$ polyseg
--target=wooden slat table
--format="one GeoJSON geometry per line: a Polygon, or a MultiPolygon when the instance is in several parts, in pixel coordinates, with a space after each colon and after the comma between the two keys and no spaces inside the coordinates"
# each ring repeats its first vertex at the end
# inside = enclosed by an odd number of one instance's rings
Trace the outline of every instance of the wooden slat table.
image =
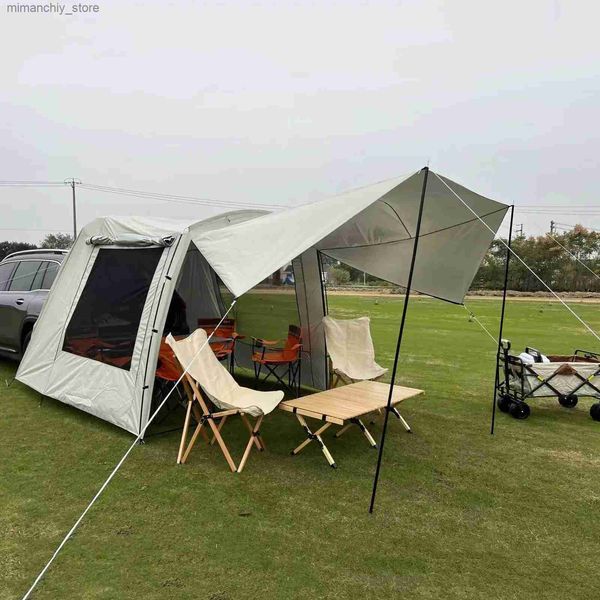
{"type": "MultiPolygon", "coordinates": [[[[281,402],[279,408],[285,411],[294,413],[307,435],[307,439],[292,451],[292,455],[296,455],[304,449],[307,445],[316,440],[331,467],[336,468],[336,463],[322,439],[321,434],[333,424],[343,426],[336,434],[337,438],[353,425],[357,424],[373,448],[378,446],[360,418],[386,408],[389,391],[389,384],[371,381],[362,381],[302,397],[281,402]],[[313,418],[325,423],[313,433],[303,417],[313,418]]],[[[423,390],[399,386],[394,386],[391,412],[400,420],[407,431],[412,431],[397,409],[397,405],[404,400],[422,394],[423,390]]]]}

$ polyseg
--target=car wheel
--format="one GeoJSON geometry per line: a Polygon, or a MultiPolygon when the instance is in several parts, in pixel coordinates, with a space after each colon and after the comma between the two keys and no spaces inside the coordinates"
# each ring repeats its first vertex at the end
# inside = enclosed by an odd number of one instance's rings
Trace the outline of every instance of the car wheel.
{"type": "Polygon", "coordinates": [[[22,349],[22,355],[23,357],[31,340],[32,335],[32,331],[28,331],[23,340],[22,349]]]}

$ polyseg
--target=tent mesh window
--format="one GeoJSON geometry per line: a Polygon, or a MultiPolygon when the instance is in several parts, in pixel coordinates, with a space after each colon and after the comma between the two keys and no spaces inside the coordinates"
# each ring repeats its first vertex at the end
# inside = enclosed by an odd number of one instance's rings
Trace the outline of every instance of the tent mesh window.
{"type": "MultiPolygon", "coordinates": [[[[273,274],[239,298],[234,309],[234,314],[237,332],[249,339],[253,337],[271,340],[280,340],[285,341],[289,325],[300,325],[292,268],[281,269],[273,274]]],[[[229,306],[234,299],[228,289],[221,283],[219,287],[224,306],[229,306]]]]}
{"type": "Polygon", "coordinates": [[[75,310],[67,328],[63,347],[64,351],[108,364],[122,369],[129,370],[143,310],[151,283],[159,261],[163,252],[163,248],[145,248],[141,249],[100,249],[75,310]]]}
{"type": "MultiPolygon", "coordinates": [[[[253,374],[251,355],[252,337],[279,341],[282,347],[285,343],[290,325],[300,326],[300,320],[292,270],[291,266],[276,272],[238,299],[230,317],[235,319],[236,332],[244,337],[236,343],[235,357],[236,367],[244,369],[247,375],[253,374]]],[[[219,289],[223,304],[226,308],[232,303],[233,297],[227,288],[219,281],[219,289]]]]}

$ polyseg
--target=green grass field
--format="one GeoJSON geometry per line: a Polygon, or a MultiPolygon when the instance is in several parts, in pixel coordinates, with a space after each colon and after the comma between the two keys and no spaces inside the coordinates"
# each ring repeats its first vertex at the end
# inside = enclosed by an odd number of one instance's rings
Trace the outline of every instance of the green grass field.
{"type": "MultiPolygon", "coordinates": [[[[397,421],[391,420],[375,515],[367,514],[376,456],[357,430],[336,441],[327,436],[339,468],[330,470],[316,446],[293,458],[288,453],[303,437],[292,415],[278,411],[266,421],[263,432],[269,452],[252,454],[244,474],[230,475],[217,448],[195,447],[186,466],[175,466],[179,433],[152,437],[135,451],[58,558],[35,594],[35,598],[239,600],[261,598],[292,599],[391,598],[434,599],[590,599],[598,596],[597,559],[600,552],[600,425],[589,418],[590,399],[569,411],[553,400],[535,401],[528,421],[516,421],[503,413],[498,416],[496,436],[489,436],[495,346],[461,307],[417,297],[411,303],[398,383],[424,388],[427,395],[403,405],[403,413],[415,431],[408,436],[397,421]]],[[[40,396],[17,382],[0,390],[0,599],[20,597],[133,439],[130,435],[79,411],[40,396]]],[[[548,353],[570,352],[576,347],[600,350],[592,337],[559,305],[545,301],[513,302],[508,304],[505,334],[519,351],[528,343],[548,353]]],[[[342,317],[370,314],[377,358],[386,367],[392,362],[402,299],[335,296],[329,299],[331,313],[342,317]]],[[[499,300],[473,300],[468,304],[493,332],[498,324],[499,300]]],[[[600,332],[600,304],[576,304],[576,311],[600,332]]],[[[246,299],[248,314],[257,300],[287,319],[277,297],[246,299]]],[[[246,431],[232,425],[225,436],[239,455],[246,431]]],[[[0,361],[0,381],[13,376],[16,364],[0,361]]]]}

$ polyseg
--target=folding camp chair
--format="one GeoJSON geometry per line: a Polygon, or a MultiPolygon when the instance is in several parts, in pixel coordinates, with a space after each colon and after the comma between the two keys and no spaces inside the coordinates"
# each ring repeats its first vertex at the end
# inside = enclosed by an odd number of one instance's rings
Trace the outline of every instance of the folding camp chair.
{"type": "Polygon", "coordinates": [[[260,435],[260,429],[264,416],[276,408],[284,395],[282,391],[260,392],[239,386],[228,371],[220,363],[207,342],[208,336],[204,330],[198,329],[185,339],[177,341],[170,335],[166,338],[183,370],[187,369],[185,377],[188,402],[182,435],[177,459],[177,463],[185,463],[194,445],[204,426],[210,427],[214,439],[219,445],[231,471],[242,472],[253,446],[260,450],[265,450],[265,445],[260,435]],[[228,417],[239,415],[244,424],[249,429],[250,436],[241,460],[237,468],[220,432],[228,417]],[[186,447],[187,436],[193,407],[199,405],[201,413],[200,419],[189,442],[186,447]],[[257,418],[253,426],[248,416],[257,418]]]}
{"type": "MultiPolygon", "coordinates": [[[[339,320],[326,315],[322,320],[324,327],[329,364],[329,388],[334,388],[339,382],[350,384],[362,381],[376,381],[389,370],[380,366],[375,360],[375,353],[370,330],[370,318],[365,316],[354,319],[339,320]]],[[[392,406],[389,411],[398,418],[407,431],[411,433],[411,428],[396,407],[392,406]]],[[[336,433],[336,437],[340,437],[352,424],[346,424],[336,433]]]]}
{"type": "Polygon", "coordinates": [[[197,323],[199,328],[204,329],[208,335],[214,334],[214,336],[210,341],[210,345],[219,362],[227,360],[229,365],[229,372],[233,375],[235,362],[235,347],[237,339],[244,339],[244,337],[235,331],[235,319],[205,318],[199,318],[197,323]]]}
{"type": "MultiPolygon", "coordinates": [[[[155,375],[155,382],[153,394],[151,413],[161,404],[165,397],[169,396],[169,399],[163,409],[163,415],[155,418],[154,423],[158,424],[166,419],[169,413],[181,406],[185,409],[187,405],[187,395],[182,393],[181,388],[185,389],[185,381],[181,381],[181,386],[177,385],[183,372],[175,356],[171,347],[166,343],[165,338],[161,338],[159,353],[155,375]]],[[[200,415],[199,407],[194,406],[193,413],[196,421],[199,421],[200,415]]],[[[185,336],[177,336],[176,339],[181,339],[185,336]]]]}
{"type": "Polygon", "coordinates": [[[287,338],[284,347],[277,347],[279,340],[268,340],[252,337],[252,358],[255,376],[255,386],[260,381],[264,382],[272,375],[279,384],[291,390],[298,398],[300,387],[302,341],[300,328],[295,325],[289,325],[287,338]],[[267,369],[267,373],[261,381],[260,377],[263,366],[267,369]],[[283,373],[276,371],[281,367],[287,368],[283,373]],[[287,375],[287,383],[283,380],[287,375]]]}

